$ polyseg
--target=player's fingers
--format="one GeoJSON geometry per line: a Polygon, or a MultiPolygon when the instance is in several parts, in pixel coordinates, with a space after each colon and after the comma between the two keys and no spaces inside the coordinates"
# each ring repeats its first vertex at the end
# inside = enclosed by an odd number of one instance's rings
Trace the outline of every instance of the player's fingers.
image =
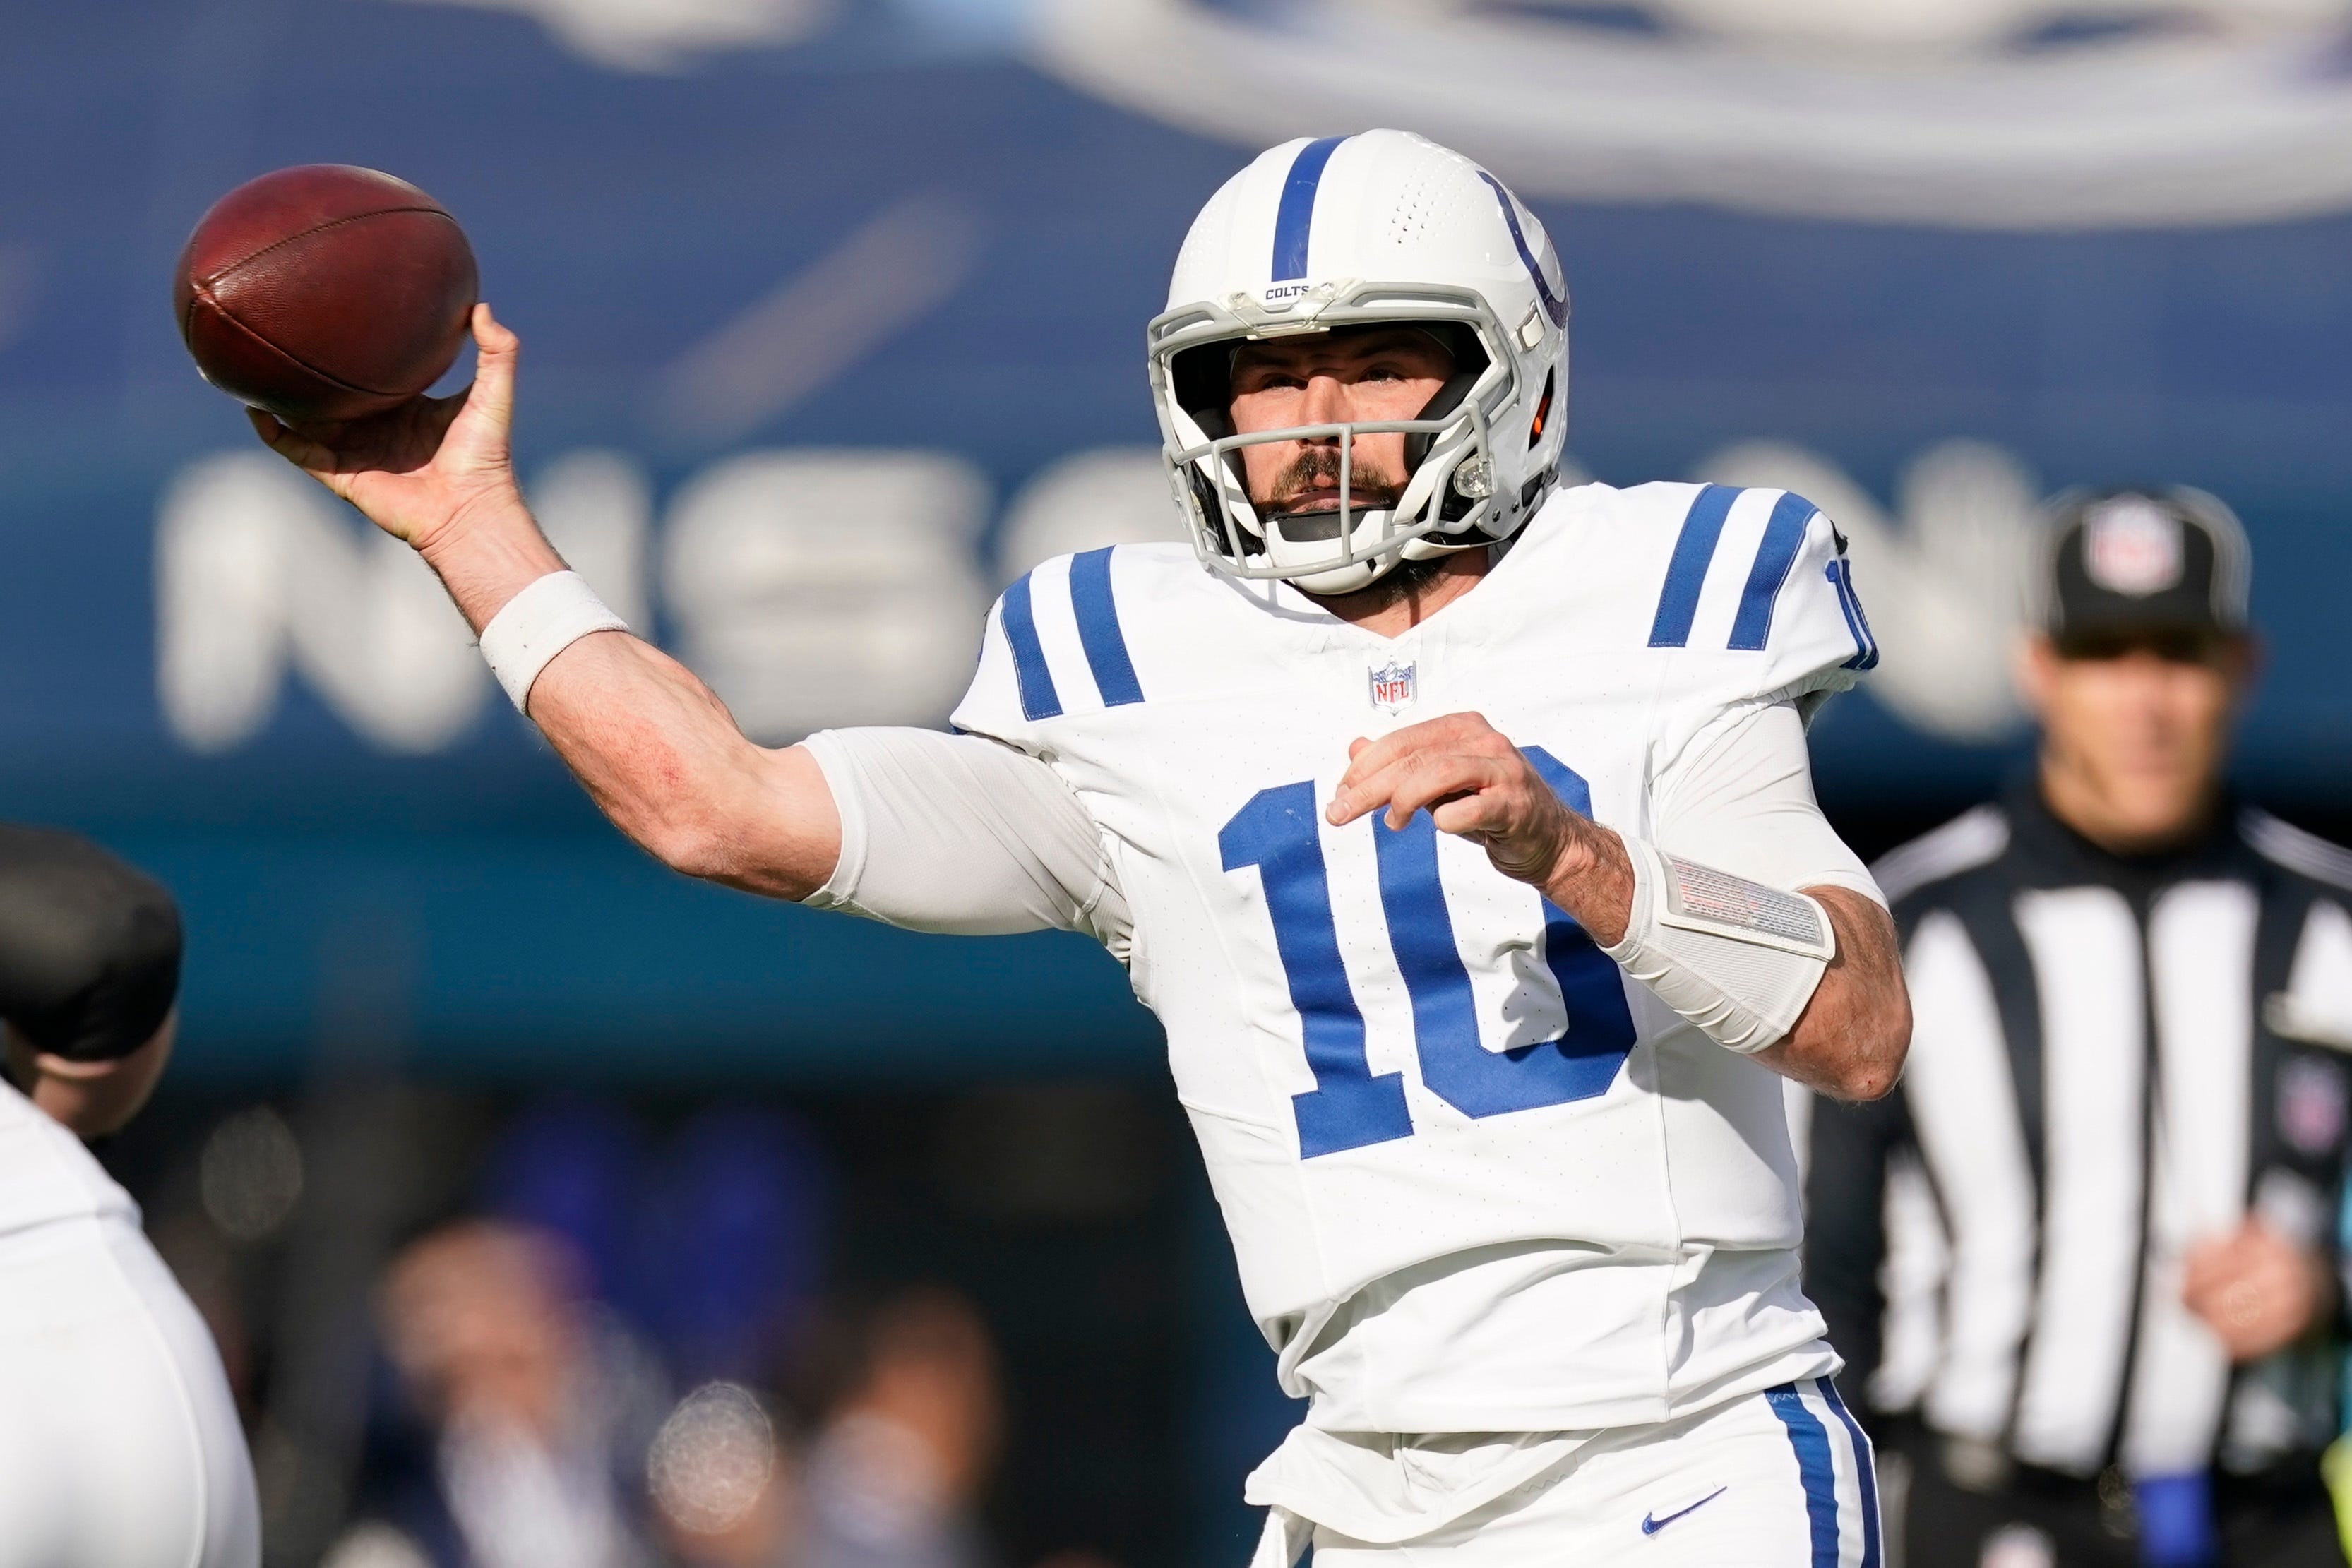
{"type": "Polygon", "coordinates": [[[1375,807],[1387,798],[1374,780],[1405,758],[1431,749],[1446,747],[1453,738],[1452,715],[1438,719],[1423,721],[1371,740],[1360,740],[1350,745],[1351,763],[1339,783],[1326,818],[1335,825],[1342,825],[1375,807]]]}
{"type": "Polygon", "coordinates": [[[1365,749],[1376,762],[1410,752],[1436,747],[1458,747],[1465,737],[1486,729],[1485,721],[1476,715],[1455,713],[1423,720],[1391,732],[1371,741],[1365,749]]]}
{"type": "MultiPolygon", "coordinates": [[[[1415,724],[1370,741],[1360,740],[1350,745],[1351,764],[1340,780],[1326,817],[1334,825],[1342,825],[1392,799],[1390,771],[1413,759],[1427,756],[1468,757],[1500,765],[1517,757],[1516,748],[1478,713],[1453,713],[1415,724]]],[[[1391,825],[1401,827],[1412,810],[1437,795],[1429,795],[1405,810],[1403,818],[1391,810],[1391,825]]]]}
{"type": "Polygon", "coordinates": [[[1384,763],[1378,749],[1381,743],[1359,740],[1350,747],[1352,761],[1336,786],[1325,816],[1332,825],[1344,825],[1381,803],[1386,799],[1378,779],[1395,761],[1393,755],[1384,763]]]}
{"type": "Polygon", "coordinates": [[[248,407],[246,412],[248,421],[262,442],[279,455],[314,476],[323,476],[332,469],[333,454],[320,444],[300,435],[272,415],[262,410],[248,407]]]}
{"type": "Polygon", "coordinates": [[[1374,738],[1351,743],[1349,749],[1351,764],[1342,779],[1343,787],[1350,780],[1366,777],[1426,742],[1423,726],[1417,725],[1374,738]]]}
{"type": "Polygon", "coordinates": [[[1415,811],[1483,791],[1501,780],[1491,759],[1458,752],[1424,751],[1402,761],[1391,772],[1386,791],[1389,807],[1386,820],[1391,829],[1402,830],[1415,811]]]}
{"type": "Polygon", "coordinates": [[[1438,802],[1431,810],[1432,820],[1439,831],[1454,835],[1482,840],[1494,836],[1506,827],[1505,814],[1486,791],[1459,795],[1438,802]]]}
{"type": "Polygon", "coordinates": [[[472,328],[478,350],[474,384],[467,395],[468,403],[497,421],[502,429],[511,414],[520,340],[517,335],[497,321],[487,303],[478,303],[473,312],[472,328]]]}
{"type": "Polygon", "coordinates": [[[519,352],[520,341],[518,335],[496,319],[491,307],[486,302],[478,302],[471,314],[470,327],[482,351],[511,356],[519,352]]]}
{"type": "Polygon", "coordinates": [[[1504,755],[1512,749],[1509,742],[1478,712],[1459,712],[1442,716],[1415,727],[1424,744],[1434,744],[1451,750],[1480,755],[1504,755]]]}
{"type": "Polygon", "coordinates": [[[1334,825],[1342,825],[1389,802],[1407,769],[1423,764],[1435,753],[1425,745],[1405,749],[1389,747],[1386,737],[1361,749],[1336,788],[1327,816],[1334,825]]]}

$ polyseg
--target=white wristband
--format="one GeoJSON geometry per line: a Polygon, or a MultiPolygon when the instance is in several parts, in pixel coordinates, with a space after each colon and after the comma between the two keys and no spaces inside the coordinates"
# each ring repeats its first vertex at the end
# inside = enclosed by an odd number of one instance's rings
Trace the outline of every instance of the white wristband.
{"type": "Polygon", "coordinates": [[[1834,933],[1825,908],[1811,895],[1776,889],[1672,856],[1634,837],[1621,836],[1634,873],[1634,891],[1624,936],[1604,951],[1674,1010],[1727,1049],[1749,1055],[1784,1038],[1809,1001],[1835,950],[1834,933]]]}
{"type": "Polygon", "coordinates": [[[506,603],[482,630],[478,643],[496,678],[519,713],[525,712],[530,690],[547,664],[571,643],[594,632],[628,629],[625,622],[600,600],[578,574],[568,570],[547,574],[532,581],[506,603]]]}

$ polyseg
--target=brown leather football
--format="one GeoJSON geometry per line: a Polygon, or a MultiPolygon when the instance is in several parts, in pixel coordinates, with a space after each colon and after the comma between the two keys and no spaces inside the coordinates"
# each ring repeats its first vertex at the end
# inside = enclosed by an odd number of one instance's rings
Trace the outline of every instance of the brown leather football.
{"type": "Polygon", "coordinates": [[[321,164],[286,168],[253,180],[223,196],[200,220],[181,254],[175,282],[175,308],[184,339],[206,381],[292,424],[352,418],[389,409],[425,390],[453,363],[463,343],[479,278],[471,248],[455,219],[423,191],[389,174],[354,166],[321,164]]]}

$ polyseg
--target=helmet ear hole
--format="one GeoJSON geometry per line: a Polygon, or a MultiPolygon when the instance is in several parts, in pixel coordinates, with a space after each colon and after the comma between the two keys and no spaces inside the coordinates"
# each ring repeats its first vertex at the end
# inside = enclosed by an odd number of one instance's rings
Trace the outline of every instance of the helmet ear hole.
{"type": "Polygon", "coordinates": [[[1540,440],[1547,427],[1553,403],[1556,372],[1547,370],[1545,382],[1532,422],[1528,444],[1531,450],[1540,440]]]}

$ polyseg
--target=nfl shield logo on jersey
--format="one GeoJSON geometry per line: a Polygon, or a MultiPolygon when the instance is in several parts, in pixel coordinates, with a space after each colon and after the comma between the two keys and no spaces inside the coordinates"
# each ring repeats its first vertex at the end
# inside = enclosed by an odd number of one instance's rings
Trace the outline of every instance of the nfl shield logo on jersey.
{"type": "Polygon", "coordinates": [[[1370,694],[1372,706],[1385,713],[1395,714],[1416,701],[1416,665],[1391,659],[1387,664],[1369,670],[1370,694]]]}

